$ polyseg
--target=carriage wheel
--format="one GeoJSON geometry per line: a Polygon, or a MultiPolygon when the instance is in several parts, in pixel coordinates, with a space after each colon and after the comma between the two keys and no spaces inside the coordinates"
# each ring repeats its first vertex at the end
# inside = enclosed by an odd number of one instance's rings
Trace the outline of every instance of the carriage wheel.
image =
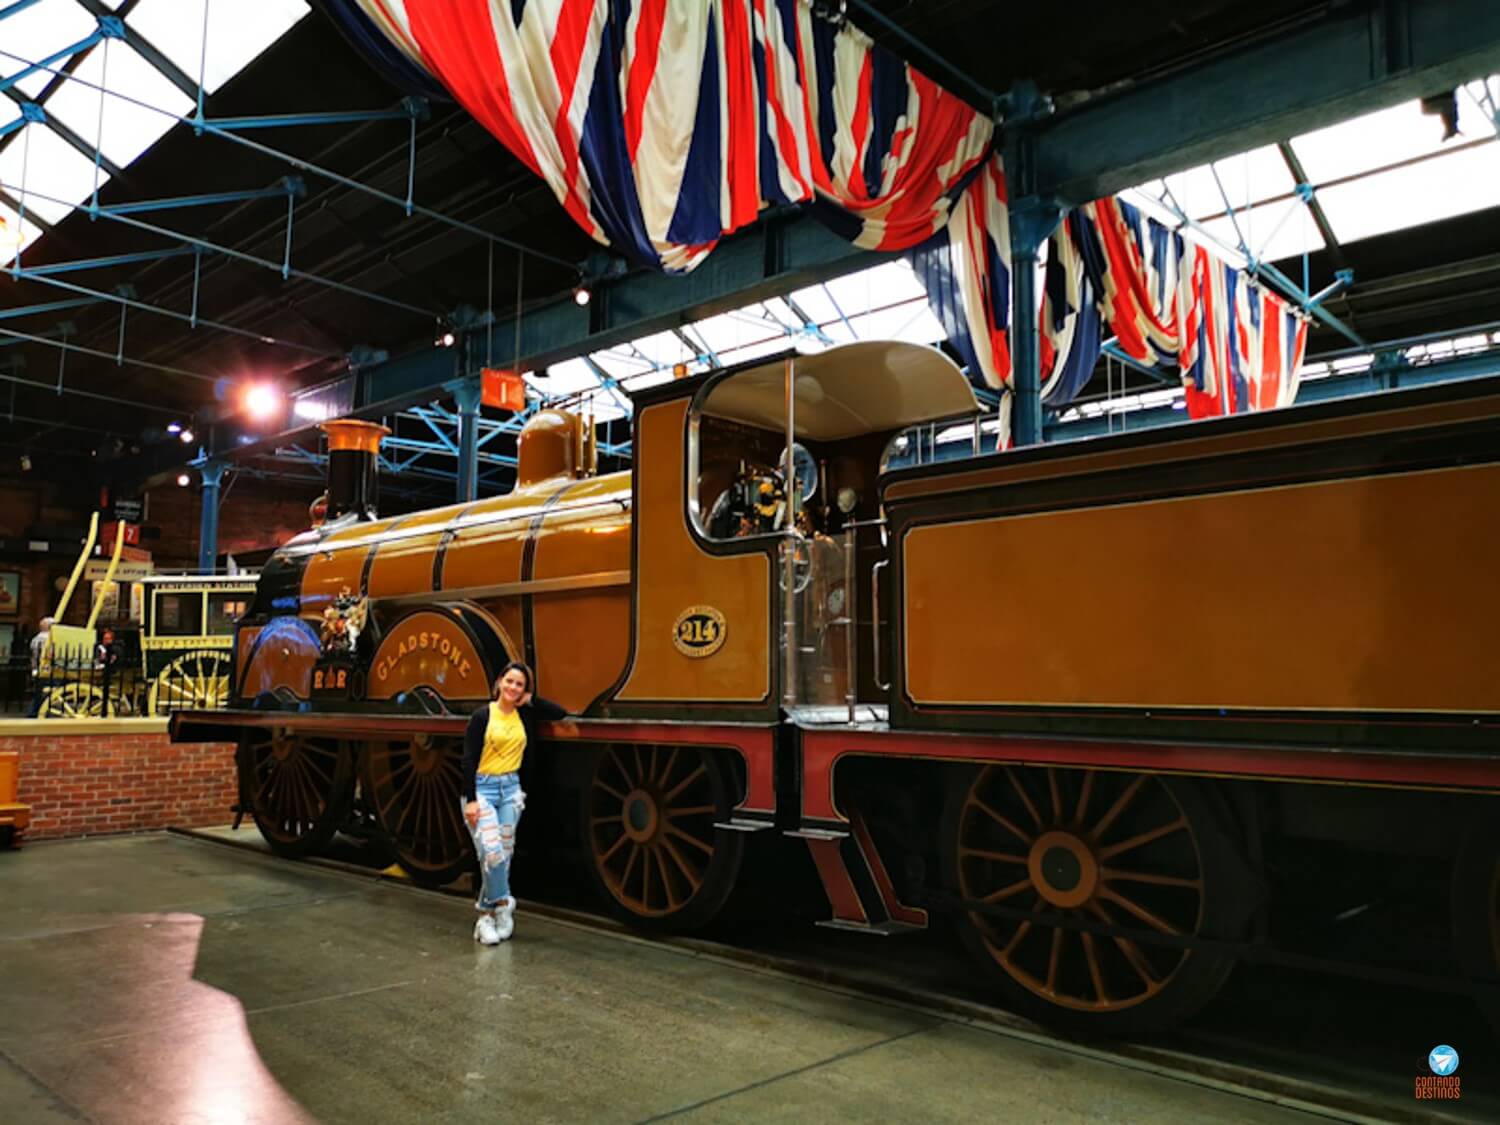
{"type": "Polygon", "coordinates": [[[341,825],[349,809],[353,788],[353,756],[350,744],[333,738],[314,737],[283,728],[255,731],[243,737],[237,755],[242,806],[251,812],[261,833],[275,854],[293,858],[309,854],[326,845],[341,825]]]}
{"type": "Polygon", "coordinates": [[[1022,917],[967,911],[958,923],[966,944],[993,973],[1015,1006],[1040,1021],[1101,1034],[1139,1033],[1175,1024],[1193,1014],[1217,992],[1234,964],[1227,955],[1067,929],[1046,922],[1048,916],[1156,932],[1175,938],[1222,937],[1238,913],[1233,846],[1213,813],[1210,796],[1195,784],[1147,775],[1084,770],[990,766],[956,777],[945,818],[944,837],[950,884],[964,900],[1024,912],[1022,917]]]}
{"type": "Polygon", "coordinates": [[[38,715],[44,718],[91,718],[104,716],[104,697],[102,689],[95,685],[75,682],[47,689],[38,715]]]}
{"type": "Polygon", "coordinates": [[[373,815],[400,867],[419,884],[439,886],[452,882],[473,867],[472,841],[462,818],[461,741],[419,735],[408,741],[379,741],[367,745],[361,775],[363,800],[373,815]]]}
{"type": "Polygon", "coordinates": [[[699,750],[670,746],[614,746],[598,752],[581,803],[589,866],[612,908],[628,921],[653,928],[687,931],[705,926],[719,912],[733,889],[743,854],[743,835],[714,828],[715,822],[728,819],[732,810],[733,779],[719,758],[699,750]]]}
{"type": "Polygon", "coordinates": [[[214,651],[185,654],[171,661],[152,682],[149,695],[148,710],[151,715],[163,715],[173,711],[192,709],[221,709],[226,706],[229,692],[230,660],[228,653],[214,651]]]}

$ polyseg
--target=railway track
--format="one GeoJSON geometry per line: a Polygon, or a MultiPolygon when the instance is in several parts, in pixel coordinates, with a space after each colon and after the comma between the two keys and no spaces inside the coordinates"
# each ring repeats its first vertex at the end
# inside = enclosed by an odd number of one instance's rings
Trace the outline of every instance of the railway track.
{"type": "MultiPolygon", "coordinates": [[[[1467,1122],[1500,1120],[1500,1055],[1496,1035],[1473,1006],[1461,998],[1376,991],[1352,981],[1253,966],[1241,967],[1222,996],[1188,1026],[1146,1042],[1084,1041],[1057,1034],[976,997],[971,968],[942,926],[927,934],[890,939],[820,929],[795,918],[763,918],[721,928],[709,938],[642,934],[588,907],[564,880],[559,893],[521,900],[522,910],[568,925],[609,932],[626,941],[666,946],[688,954],[812,982],[834,991],[885,1002],[989,1030],[1000,1035],[1333,1120],[1357,1122],[1467,1122]],[[1417,1101],[1414,1081],[1426,1073],[1426,1052],[1439,1041],[1456,1045],[1464,1061],[1463,1100],[1455,1102],[1417,1101]]],[[[377,879],[417,894],[469,899],[463,885],[424,890],[381,867],[370,848],[340,836],[329,856],[293,862],[271,856],[256,832],[249,829],[171,830],[174,834],[210,845],[235,848],[276,864],[303,862],[363,880],[377,879]]]]}

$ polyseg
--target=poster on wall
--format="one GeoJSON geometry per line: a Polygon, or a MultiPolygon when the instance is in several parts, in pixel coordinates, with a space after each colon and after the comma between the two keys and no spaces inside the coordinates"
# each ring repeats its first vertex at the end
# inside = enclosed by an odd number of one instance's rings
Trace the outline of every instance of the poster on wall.
{"type": "Polygon", "coordinates": [[[0,618],[12,618],[19,612],[21,575],[15,571],[0,571],[0,618]]]}
{"type": "Polygon", "coordinates": [[[0,623],[0,660],[5,660],[10,657],[15,641],[15,623],[0,623]]]}

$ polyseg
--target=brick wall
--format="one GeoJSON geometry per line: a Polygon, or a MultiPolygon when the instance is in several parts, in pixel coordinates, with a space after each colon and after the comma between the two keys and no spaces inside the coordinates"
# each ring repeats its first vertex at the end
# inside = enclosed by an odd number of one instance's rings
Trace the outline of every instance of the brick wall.
{"type": "Polygon", "coordinates": [[[27,840],[159,829],[172,826],[197,827],[228,823],[236,794],[232,745],[222,744],[169,743],[162,720],[118,720],[111,723],[67,720],[0,723],[0,749],[20,752],[19,800],[31,806],[31,824],[26,834],[27,840]],[[23,726],[28,733],[10,733],[23,726]]]}

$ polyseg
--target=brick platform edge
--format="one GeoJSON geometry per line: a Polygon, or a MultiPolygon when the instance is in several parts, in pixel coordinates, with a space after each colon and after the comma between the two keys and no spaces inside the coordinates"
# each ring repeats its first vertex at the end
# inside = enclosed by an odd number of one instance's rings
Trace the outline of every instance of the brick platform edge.
{"type": "Polygon", "coordinates": [[[169,743],[163,719],[125,719],[121,720],[25,720],[0,722],[0,750],[19,751],[19,800],[31,806],[31,822],[23,838],[28,841],[44,839],[179,827],[200,827],[227,823],[237,796],[231,744],[169,743]]]}

